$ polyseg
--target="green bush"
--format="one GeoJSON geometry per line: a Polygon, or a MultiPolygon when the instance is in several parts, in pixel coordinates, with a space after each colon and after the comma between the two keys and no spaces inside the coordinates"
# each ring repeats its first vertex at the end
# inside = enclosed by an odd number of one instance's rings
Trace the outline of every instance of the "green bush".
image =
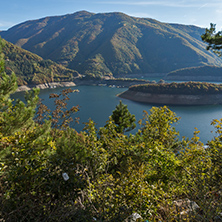
{"type": "MultiPolygon", "coordinates": [[[[141,127],[135,134],[124,135],[125,129],[131,128],[131,124],[124,125],[126,115],[120,115],[122,120],[118,122],[111,116],[105,126],[96,131],[95,124],[91,119],[86,125],[84,131],[79,133],[69,127],[72,114],[78,111],[78,107],[74,107],[67,111],[66,107],[70,90],[62,90],[61,97],[55,94],[51,95],[55,100],[56,108],[52,113],[42,104],[36,112],[38,100],[38,89],[27,94],[25,103],[18,101],[14,104],[10,99],[10,95],[17,87],[15,75],[7,76],[4,70],[4,62],[2,54],[0,60],[0,182],[0,220],[9,222],[16,221],[123,221],[137,215],[140,221],[214,221],[219,218],[222,211],[221,155],[222,151],[222,120],[215,120],[211,123],[215,126],[217,135],[213,140],[208,142],[208,148],[204,148],[198,137],[198,131],[195,131],[192,139],[179,139],[178,134],[174,127],[179,119],[174,112],[165,107],[153,107],[149,112],[144,112],[144,119],[140,121],[141,127]]],[[[123,105],[125,114],[129,114],[127,108],[123,105]]]]}

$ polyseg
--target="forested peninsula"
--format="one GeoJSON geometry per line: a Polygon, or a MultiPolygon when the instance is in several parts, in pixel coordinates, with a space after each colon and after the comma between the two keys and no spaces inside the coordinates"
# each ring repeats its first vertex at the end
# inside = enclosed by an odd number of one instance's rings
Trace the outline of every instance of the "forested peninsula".
{"type": "Polygon", "coordinates": [[[199,82],[188,82],[178,83],[172,82],[174,83],[148,84],[138,85],[132,86],[126,91],[118,95],[119,97],[135,101],[148,103],[155,104],[178,105],[203,105],[218,104],[222,104],[222,85],[218,84],[199,82]]]}

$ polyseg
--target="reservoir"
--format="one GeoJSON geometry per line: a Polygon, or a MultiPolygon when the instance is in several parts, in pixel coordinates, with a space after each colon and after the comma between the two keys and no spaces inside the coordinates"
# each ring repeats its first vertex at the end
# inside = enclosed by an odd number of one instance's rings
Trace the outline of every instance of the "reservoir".
{"type": "MultiPolygon", "coordinates": [[[[73,117],[79,117],[80,119],[79,124],[72,124],[72,127],[79,131],[83,129],[84,125],[83,123],[88,121],[91,118],[96,124],[97,129],[105,125],[108,119],[112,112],[118,104],[120,99],[116,95],[128,89],[125,88],[111,88],[104,86],[76,86],[71,89],[78,89],[79,92],[72,93],[69,95],[70,99],[68,102],[68,108],[78,105],[80,106],[80,111],[76,113],[73,117]]],[[[191,138],[196,127],[200,132],[199,136],[201,142],[205,143],[213,138],[216,134],[214,132],[214,127],[210,125],[213,119],[222,119],[222,105],[210,105],[208,106],[168,106],[177,116],[181,118],[176,126],[176,130],[180,132],[180,137],[184,136],[190,138],[191,138]]],[[[143,118],[143,110],[149,111],[152,107],[152,104],[147,104],[135,102],[129,100],[121,99],[123,103],[127,105],[130,112],[136,116],[136,120],[138,121],[143,118]]],[[[59,94],[63,88],[57,88],[55,89],[49,89],[41,90],[39,97],[43,99],[43,103],[47,105],[53,111],[53,100],[48,98],[51,93],[55,93],[59,94]]],[[[24,92],[14,93],[13,98],[18,98],[23,100],[24,92]]],[[[139,128],[133,130],[131,133],[135,133],[139,128]]]]}

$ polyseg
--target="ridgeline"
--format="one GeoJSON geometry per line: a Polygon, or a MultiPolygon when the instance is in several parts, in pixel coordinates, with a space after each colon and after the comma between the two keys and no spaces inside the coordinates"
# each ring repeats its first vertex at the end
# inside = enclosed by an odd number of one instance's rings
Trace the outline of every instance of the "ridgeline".
{"type": "Polygon", "coordinates": [[[45,59],[49,59],[63,65],[68,68],[75,70],[84,75],[117,77],[121,77],[128,74],[167,73],[182,68],[208,65],[219,66],[222,64],[222,60],[211,52],[205,50],[207,44],[203,43],[200,36],[205,32],[205,29],[193,26],[163,23],[153,19],[132,17],[125,14],[116,12],[112,13],[100,13],[96,14],[83,11],[61,16],[53,16],[24,22],[13,27],[6,31],[1,31],[1,36],[5,39],[15,44],[40,56],[45,59]]]}

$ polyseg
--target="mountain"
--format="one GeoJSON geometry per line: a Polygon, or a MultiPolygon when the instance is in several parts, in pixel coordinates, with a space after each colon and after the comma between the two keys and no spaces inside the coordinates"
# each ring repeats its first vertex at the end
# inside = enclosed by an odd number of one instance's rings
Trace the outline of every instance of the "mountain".
{"type": "Polygon", "coordinates": [[[189,81],[222,81],[222,67],[212,66],[202,66],[198,67],[192,67],[180,69],[168,73],[164,79],[168,80],[189,81]]]}
{"type": "Polygon", "coordinates": [[[131,17],[125,14],[116,12],[112,13],[100,13],[96,14],[83,11],[74,13],[61,16],[48,17],[24,22],[0,33],[3,38],[25,49],[37,54],[45,59],[49,59],[66,66],[68,68],[76,70],[81,74],[90,75],[95,75],[120,76],[126,74],[167,73],[174,70],[189,67],[208,65],[222,65],[222,60],[212,53],[206,50],[206,45],[202,42],[200,37],[206,30],[195,26],[162,23],[153,19],[131,17]]]}
{"type": "Polygon", "coordinates": [[[79,76],[78,72],[64,67],[50,60],[45,60],[39,56],[32,53],[17,46],[13,45],[13,44],[2,39],[4,45],[3,50],[5,61],[5,70],[7,74],[11,74],[12,70],[15,73],[18,79],[18,85],[37,84],[52,82],[70,81],[74,78],[79,76]]]}

